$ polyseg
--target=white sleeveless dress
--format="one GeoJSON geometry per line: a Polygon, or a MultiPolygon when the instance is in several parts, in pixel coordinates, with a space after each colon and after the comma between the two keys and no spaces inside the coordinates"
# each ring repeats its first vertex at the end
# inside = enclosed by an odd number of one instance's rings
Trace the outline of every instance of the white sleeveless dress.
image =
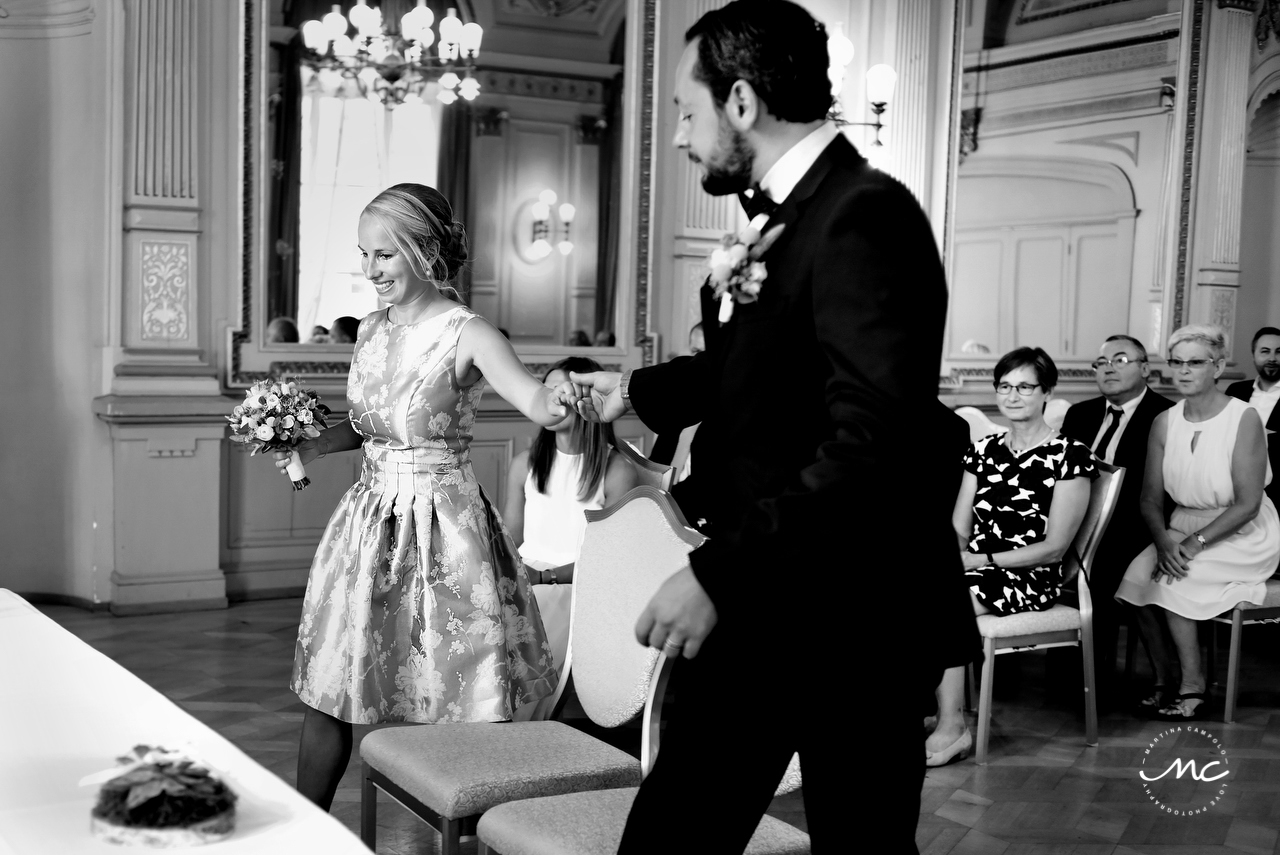
{"type": "MultiPolygon", "coordinates": [[[[525,481],[524,540],[518,550],[524,562],[535,569],[544,570],[576,561],[586,523],[583,511],[603,509],[604,505],[604,481],[603,477],[591,499],[579,499],[582,456],[556,451],[554,462],[548,477],[545,494],[538,490],[531,470],[525,481]]],[[[572,587],[564,584],[540,585],[533,588],[556,668],[562,669],[567,651],[572,587]]]]}
{"type": "MultiPolygon", "coordinates": [[[[1265,594],[1265,581],[1276,569],[1280,556],[1280,518],[1272,501],[1264,494],[1258,514],[1229,538],[1213,543],[1191,560],[1188,575],[1169,584],[1150,580],[1157,561],[1156,547],[1151,545],[1133,560],[1120,585],[1115,598],[1139,605],[1157,605],[1192,620],[1204,620],[1230,610],[1243,601],[1261,605],[1265,594]]],[[[1178,505],[1171,516],[1169,533],[1179,541],[1215,520],[1234,499],[1231,460],[1242,415],[1251,406],[1232,397],[1222,412],[1203,422],[1188,422],[1184,416],[1185,402],[1179,402],[1168,411],[1168,428],[1162,466],[1165,489],[1178,505]],[[1196,433],[1200,434],[1193,452],[1191,443],[1196,433]]],[[[1272,475],[1268,461],[1264,484],[1270,483],[1272,475]]]]}

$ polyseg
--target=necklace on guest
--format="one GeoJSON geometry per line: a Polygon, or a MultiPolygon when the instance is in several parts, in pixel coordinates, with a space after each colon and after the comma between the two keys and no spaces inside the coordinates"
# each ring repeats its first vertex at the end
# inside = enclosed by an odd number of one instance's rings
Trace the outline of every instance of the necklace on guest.
{"type": "Polygon", "coordinates": [[[1015,448],[1012,441],[1012,431],[1006,435],[1006,440],[1005,445],[1010,451],[1016,454],[1020,454],[1041,445],[1058,433],[1058,432],[1046,424],[1047,432],[1034,442],[1032,442],[1021,448],[1015,448]]]}

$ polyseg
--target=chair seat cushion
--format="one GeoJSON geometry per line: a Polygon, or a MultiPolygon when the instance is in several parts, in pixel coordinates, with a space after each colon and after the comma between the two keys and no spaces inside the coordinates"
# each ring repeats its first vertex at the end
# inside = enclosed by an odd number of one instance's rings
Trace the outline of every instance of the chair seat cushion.
{"type": "MultiPolygon", "coordinates": [[[[477,831],[479,839],[500,855],[612,855],[617,852],[628,814],[637,792],[637,788],[625,788],[508,802],[486,812],[479,821],[477,831]]],[[[807,855],[810,851],[809,835],[792,826],[767,815],[762,819],[745,851],[745,855],[807,855]]],[[[679,850],[679,817],[671,817],[672,851],[679,850]]]]}
{"type": "Polygon", "coordinates": [[[976,618],[980,635],[985,638],[1001,638],[1049,632],[1079,629],[1081,625],[1080,614],[1077,609],[1061,605],[1055,605],[1048,610],[1024,612],[1007,616],[981,615],[976,618]]]}
{"type": "Polygon", "coordinates": [[[493,806],[517,799],[637,785],[641,778],[639,762],[630,755],[557,721],[510,723],[458,723],[385,728],[368,734],[360,744],[360,758],[446,820],[478,815],[493,806]]]}
{"type": "Polygon", "coordinates": [[[1257,605],[1246,602],[1240,604],[1242,609],[1269,608],[1274,608],[1280,606],[1280,581],[1273,579],[1269,579],[1266,583],[1266,589],[1264,599],[1262,603],[1257,605]]]}

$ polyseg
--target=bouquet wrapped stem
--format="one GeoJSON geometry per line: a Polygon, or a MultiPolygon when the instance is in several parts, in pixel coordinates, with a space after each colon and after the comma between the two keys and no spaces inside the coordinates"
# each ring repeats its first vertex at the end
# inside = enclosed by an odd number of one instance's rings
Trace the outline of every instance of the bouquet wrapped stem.
{"type": "Polygon", "coordinates": [[[290,478],[294,491],[300,491],[310,485],[310,480],[307,475],[299,453],[295,447],[290,450],[290,457],[289,462],[286,467],[286,471],[290,478]]]}
{"type": "Polygon", "coordinates": [[[288,451],[291,457],[286,469],[294,491],[305,489],[310,483],[296,446],[306,440],[316,438],[325,427],[330,408],[321,403],[314,390],[304,389],[295,381],[260,381],[250,388],[243,403],[235,408],[227,418],[231,425],[232,441],[251,444],[253,454],[271,451],[288,451]]]}

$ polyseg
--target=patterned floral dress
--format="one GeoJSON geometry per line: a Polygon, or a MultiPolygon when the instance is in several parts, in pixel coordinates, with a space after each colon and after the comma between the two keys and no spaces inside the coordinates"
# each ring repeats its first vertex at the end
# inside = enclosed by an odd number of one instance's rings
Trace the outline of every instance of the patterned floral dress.
{"type": "Polygon", "coordinates": [[[538,609],[512,541],[474,475],[467,451],[484,382],[459,388],[455,370],[457,343],[464,324],[477,315],[461,306],[415,324],[392,324],[386,309],[367,316],[360,326],[348,383],[351,423],[364,438],[362,476],[340,501],[324,533],[311,570],[295,654],[292,687],[305,704],[347,722],[363,724],[382,722],[498,721],[510,719],[515,708],[552,693],[558,680],[538,609]]]}
{"type": "MultiPolygon", "coordinates": [[[[1046,537],[1050,507],[1056,482],[1079,477],[1096,478],[1097,470],[1091,450],[1081,443],[1058,435],[1022,453],[1012,452],[1003,441],[1003,434],[996,434],[979,439],[966,453],[964,467],[978,478],[973,507],[973,530],[968,549],[975,554],[998,553],[1042,542],[1046,537]]],[[[965,572],[973,595],[993,614],[1002,615],[1050,609],[1062,591],[1062,577],[1060,563],[1027,568],[1004,568],[988,564],[965,572]]]]}

